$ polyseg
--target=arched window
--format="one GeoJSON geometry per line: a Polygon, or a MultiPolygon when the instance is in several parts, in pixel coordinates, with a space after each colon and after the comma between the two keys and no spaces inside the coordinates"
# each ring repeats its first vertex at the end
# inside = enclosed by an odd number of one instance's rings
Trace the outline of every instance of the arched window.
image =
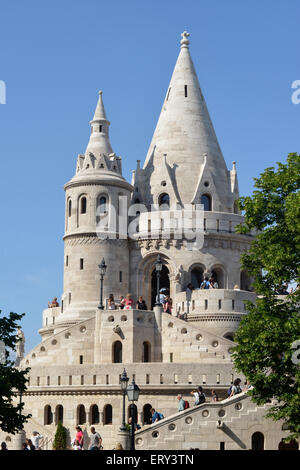
{"type": "Polygon", "coordinates": [[[68,216],[70,217],[71,216],[72,208],[72,203],[71,198],[68,203],[68,216]]]}
{"type": "Polygon", "coordinates": [[[107,198],[105,196],[101,196],[98,200],[98,205],[97,210],[98,214],[102,214],[106,213],[107,198]]]}
{"type": "Polygon", "coordinates": [[[137,407],[134,403],[133,405],[129,405],[127,410],[127,414],[128,420],[129,422],[129,418],[132,417],[132,411],[133,409],[134,418],[134,422],[137,423],[138,421],[138,416],[137,407]]]}
{"type": "Polygon", "coordinates": [[[205,194],[204,193],[201,197],[201,203],[204,207],[204,211],[210,211],[212,210],[211,197],[209,195],[205,194]]]}
{"type": "Polygon", "coordinates": [[[100,415],[99,410],[97,405],[92,405],[90,409],[90,424],[94,425],[95,424],[99,424],[100,420],[100,415]]]}
{"type": "Polygon", "coordinates": [[[58,405],[56,406],[55,415],[55,423],[57,426],[58,422],[64,423],[63,422],[63,407],[62,405],[58,405]]]}
{"type": "Polygon", "coordinates": [[[117,341],[113,343],[113,363],[122,363],[122,343],[119,341],[117,341]]]}
{"type": "Polygon", "coordinates": [[[108,404],[104,406],[103,413],[103,424],[105,425],[112,424],[112,406],[109,404],[108,404]]]}
{"type": "Polygon", "coordinates": [[[77,410],[77,423],[80,425],[82,425],[86,423],[86,413],[84,405],[78,405],[77,410]]]}
{"type": "Polygon", "coordinates": [[[251,280],[248,274],[247,270],[242,270],[240,274],[240,289],[243,290],[250,291],[251,289],[251,280]]]}
{"type": "Polygon", "coordinates": [[[191,282],[193,286],[194,290],[195,289],[199,288],[203,280],[203,272],[202,268],[198,267],[196,267],[192,269],[191,274],[191,282]]]}
{"type": "Polygon", "coordinates": [[[44,409],[44,423],[45,425],[49,425],[53,423],[53,414],[50,405],[46,405],[44,409]]]}
{"type": "Polygon", "coordinates": [[[168,194],[166,193],[164,193],[159,196],[159,198],[158,203],[161,210],[168,209],[170,205],[170,198],[168,194]]]}
{"type": "Polygon", "coordinates": [[[225,284],[224,273],[223,269],[220,267],[215,267],[211,272],[211,276],[217,284],[218,288],[220,288],[224,289],[225,284]]]}
{"type": "Polygon", "coordinates": [[[149,342],[143,342],[143,362],[151,362],[151,346],[149,342]]]}
{"type": "Polygon", "coordinates": [[[151,411],[152,405],[148,403],[149,404],[145,404],[143,408],[143,424],[151,424],[152,422],[152,416],[151,411]]]}
{"type": "Polygon", "coordinates": [[[80,213],[82,214],[86,214],[87,208],[87,201],[86,197],[82,197],[80,201],[80,213]]]}
{"type": "Polygon", "coordinates": [[[239,212],[238,202],[236,199],[234,202],[233,210],[234,214],[238,214],[239,212]]]}
{"type": "Polygon", "coordinates": [[[252,435],[251,442],[251,449],[254,450],[264,450],[264,435],[260,432],[256,432],[252,435]]]}

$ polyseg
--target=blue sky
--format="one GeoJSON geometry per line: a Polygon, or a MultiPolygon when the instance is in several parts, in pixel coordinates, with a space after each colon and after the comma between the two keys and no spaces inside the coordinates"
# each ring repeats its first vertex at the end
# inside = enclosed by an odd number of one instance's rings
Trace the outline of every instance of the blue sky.
{"type": "Polygon", "coordinates": [[[191,53],[224,156],[229,167],[236,159],[241,195],[251,194],[252,178],[277,161],[283,161],[289,152],[300,151],[299,139],[300,105],[291,104],[292,82],[300,79],[299,56],[299,1],[282,1],[197,0],[186,2],[175,0],[109,0],[66,0],[46,2],[28,0],[24,1],[1,2],[0,53],[0,80],[5,81],[7,89],[6,105],[0,104],[1,208],[0,307],[5,314],[10,311],[27,312],[23,322],[27,351],[40,341],[37,331],[41,326],[41,313],[50,299],[62,294],[64,209],[64,185],[74,174],[77,154],[84,152],[89,136],[89,123],[95,108],[98,90],[102,88],[107,115],[111,122],[111,140],[114,151],[123,157],[123,174],[129,179],[138,159],[144,160],[179,50],[180,33],[187,29],[191,34],[191,53]]]}

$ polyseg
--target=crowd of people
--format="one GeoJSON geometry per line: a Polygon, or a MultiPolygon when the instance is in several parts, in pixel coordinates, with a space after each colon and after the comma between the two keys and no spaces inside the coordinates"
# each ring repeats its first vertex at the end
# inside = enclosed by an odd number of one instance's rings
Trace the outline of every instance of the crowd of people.
{"type": "Polygon", "coordinates": [[[207,275],[200,284],[198,288],[197,286],[196,289],[191,282],[187,286],[186,291],[187,293],[191,293],[193,290],[204,289],[217,289],[219,288],[218,283],[215,277],[213,276],[210,277],[210,279],[207,275]]]}

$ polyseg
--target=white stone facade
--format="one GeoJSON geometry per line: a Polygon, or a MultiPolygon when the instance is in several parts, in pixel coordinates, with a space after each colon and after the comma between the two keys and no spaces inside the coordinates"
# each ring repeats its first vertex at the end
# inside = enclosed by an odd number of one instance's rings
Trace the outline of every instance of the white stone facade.
{"type": "MultiPolygon", "coordinates": [[[[255,431],[265,434],[264,448],[275,449],[287,431],[281,431],[281,423],[275,424],[263,418],[265,409],[255,406],[245,394],[231,401],[205,404],[178,414],[176,395],[181,392],[192,403],[190,392],[200,384],[209,396],[213,388],[221,399],[226,397],[226,391],[236,377],[231,357],[234,334],[246,312],[245,301],[255,301],[255,294],[250,291],[251,279],[240,269],[240,255],[248,249],[253,237],[235,234],[235,227],[243,221],[236,204],[239,194],[235,162],[232,171],[228,171],[213,128],[189,52],[188,34],[183,33],[180,52],[143,169],[138,165],[130,185],[122,176],[121,157],[114,155],[109,139],[109,124],[105,113],[101,91],[91,127],[91,136],[85,153],[78,156],[75,175],[66,185],[64,273],[64,284],[60,307],[44,309],[41,330],[42,342],[23,358],[21,367],[30,367],[28,390],[24,397],[26,411],[33,414],[25,428],[28,435],[35,429],[45,436],[44,448],[50,448],[57,421],[61,419],[73,438],[77,423],[87,428],[93,423],[102,436],[104,449],[111,449],[119,439],[118,433],[122,418],[122,398],[119,379],[124,368],[140,387],[141,393],[137,408],[138,421],[143,426],[136,436],[137,449],[218,449],[222,441],[226,449],[251,448],[251,436],[255,431]],[[192,248],[186,236],[178,237],[179,227],[170,222],[183,211],[185,204],[191,204],[193,215],[197,204],[204,204],[201,246],[192,248]],[[117,299],[131,291],[135,302],[139,295],[143,295],[149,310],[99,310],[100,280],[98,265],[104,257],[107,267],[104,282],[104,302],[112,292],[117,299]],[[161,286],[169,289],[173,302],[173,314],[162,313],[160,307],[152,309],[156,286],[154,268],[159,253],[164,263],[164,275],[161,286]],[[114,210],[118,216],[122,211],[122,203],[128,206],[135,203],[143,204],[138,221],[139,226],[132,237],[126,237],[120,219],[115,225],[114,210]],[[151,427],[145,422],[151,406],[163,412],[166,419],[151,427]],[[212,274],[217,278],[218,289],[198,289],[201,279],[212,274]],[[145,211],[154,203],[160,204],[160,198],[171,207],[160,208],[155,214],[145,211]],[[226,428],[216,427],[223,408],[226,428]],[[99,228],[99,220],[107,220],[107,229],[99,228]],[[189,282],[196,288],[190,294],[185,291],[189,282]],[[187,321],[177,318],[177,314],[186,314],[187,321]]],[[[125,226],[133,219],[126,214],[125,226]]]]}

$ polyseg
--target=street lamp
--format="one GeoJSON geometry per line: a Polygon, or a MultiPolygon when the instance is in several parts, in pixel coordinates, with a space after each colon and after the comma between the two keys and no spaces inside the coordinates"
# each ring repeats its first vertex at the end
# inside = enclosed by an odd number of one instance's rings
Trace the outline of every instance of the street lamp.
{"type": "Polygon", "coordinates": [[[120,427],[120,431],[126,431],[127,429],[125,423],[125,399],[127,388],[127,384],[129,380],[125,368],[121,376],[120,380],[121,384],[121,388],[123,396],[123,407],[122,422],[122,426],[120,427]]]}
{"type": "Polygon", "coordinates": [[[138,386],[133,379],[131,384],[129,384],[127,388],[127,392],[128,400],[132,402],[130,405],[131,426],[131,433],[130,431],[131,439],[131,450],[134,451],[135,449],[135,440],[134,436],[135,430],[135,423],[134,414],[135,416],[134,410],[135,412],[134,405],[134,401],[138,401],[140,390],[138,386]]]}
{"type": "Polygon", "coordinates": [[[161,258],[159,254],[158,253],[157,259],[155,265],[156,272],[157,278],[157,293],[155,306],[159,306],[161,307],[162,305],[160,301],[160,272],[161,274],[163,264],[161,258]]]}
{"type": "Polygon", "coordinates": [[[103,280],[106,272],[107,266],[106,266],[104,258],[103,257],[101,264],[99,265],[100,275],[100,302],[98,308],[99,309],[103,310],[104,309],[103,300],[103,280]]]}

